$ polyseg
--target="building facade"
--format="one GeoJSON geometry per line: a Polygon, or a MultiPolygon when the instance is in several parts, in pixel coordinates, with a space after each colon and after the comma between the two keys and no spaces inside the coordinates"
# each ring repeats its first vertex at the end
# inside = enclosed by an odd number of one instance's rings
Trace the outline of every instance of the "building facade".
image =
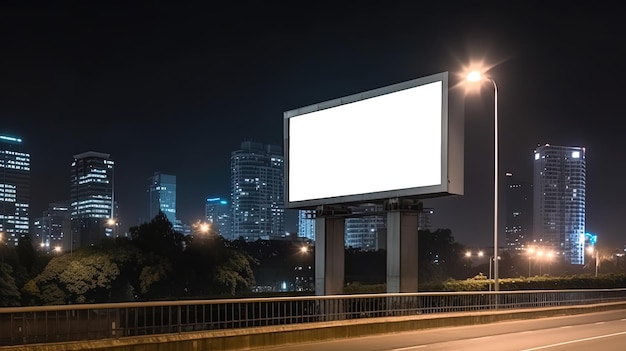
{"type": "Polygon", "coordinates": [[[164,213],[172,225],[177,225],[176,208],[176,176],[162,173],[160,172],[155,172],[152,176],[148,178],[149,185],[148,188],[148,217],[150,221],[156,217],[160,211],[164,213]]]}
{"type": "MultiPolygon", "coordinates": [[[[360,249],[369,251],[372,250],[386,249],[387,228],[386,227],[387,219],[381,205],[365,205],[352,208],[355,216],[348,216],[345,220],[344,244],[346,248],[360,249]],[[368,212],[373,214],[368,216],[368,212]]],[[[315,220],[316,214],[315,210],[299,210],[298,215],[298,236],[315,242],[315,220]]],[[[422,208],[418,213],[418,231],[423,230],[431,230],[431,218],[435,211],[433,208],[422,208]]]]}
{"type": "Polygon", "coordinates": [[[248,241],[254,241],[260,239],[268,240],[281,237],[285,235],[284,222],[284,159],[282,147],[278,146],[247,141],[241,144],[241,149],[231,152],[231,203],[233,214],[232,238],[237,239],[241,237],[248,241]]]}
{"type": "Polygon", "coordinates": [[[214,230],[216,230],[223,237],[229,240],[233,240],[232,231],[232,218],[230,206],[227,200],[217,197],[207,198],[205,206],[205,217],[206,221],[212,224],[214,230]]]}
{"type": "Polygon", "coordinates": [[[298,210],[298,235],[299,237],[314,241],[315,239],[315,210],[298,210]]]}
{"type": "Polygon", "coordinates": [[[386,238],[386,219],[382,216],[366,216],[362,217],[345,218],[345,247],[348,248],[359,249],[365,251],[376,251],[379,249],[386,247],[386,243],[379,242],[379,239],[386,238]]]}
{"type": "Polygon", "coordinates": [[[23,151],[23,142],[21,138],[3,135],[0,135],[0,244],[10,246],[17,246],[19,238],[29,234],[30,178],[30,154],[23,151]]]}
{"type": "Polygon", "coordinates": [[[109,154],[90,151],[73,156],[74,160],[71,165],[70,198],[71,238],[70,243],[70,251],[79,247],[97,244],[104,238],[114,236],[116,215],[114,211],[114,161],[110,160],[109,154]]]}
{"type": "Polygon", "coordinates": [[[418,231],[425,230],[426,230],[430,231],[432,227],[432,217],[436,211],[432,208],[422,208],[418,214],[418,231]]]}
{"type": "Polygon", "coordinates": [[[505,199],[504,203],[505,211],[505,249],[509,251],[520,251],[526,248],[528,242],[532,240],[532,183],[518,179],[511,173],[508,172],[505,175],[505,186],[504,195],[505,199]]]}
{"type": "Polygon", "coordinates": [[[559,255],[563,255],[566,262],[582,266],[585,262],[585,210],[586,188],[586,168],[585,147],[558,146],[546,144],[537,148],[534,152],[533,203],[533,244],[543,246],[553,250],[559,255]]]}
{"type": "Polygon", "coordinates": [[[49,204],[48,209],[43,212],[43,216],[35,220],[33,224],[31,236],[33,245],[38,249],[45,253],[70,251],[71,228],[70,209],[68,202],[57,202],[49,204]]]}

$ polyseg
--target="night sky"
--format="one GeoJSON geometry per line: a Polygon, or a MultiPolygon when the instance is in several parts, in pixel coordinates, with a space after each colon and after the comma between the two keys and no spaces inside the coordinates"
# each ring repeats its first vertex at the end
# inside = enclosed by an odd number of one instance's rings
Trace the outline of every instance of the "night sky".
{"type": "MultiPolygon", "coordinates": [[[[454,80],[472,63],[483,62],[498,85],[501,168],[531,182],[533,149],[540,144],[587,147],[587,231],[598,234],[599,245],[620,247],[625,243],[623,217],[625,211],[623,126],[626,38],[621,11],[609,8],[533,6],[530,1],[498,8],[439,0],[438,5],[398,5],[394,2],[290,3],[287,7],[269,2],[238,2],[228,6],[215,2],[112,1],[50,2],[4,1],[0,4],[0,133],[21,137],[31,157],[32,179],[31,218],[38,217],[50,202],[68,199],[71,156],[87,151],[106,152],[116,163],[115,178],[121,225],[126,228],[145,220],[147,179],[155,170],[178,176],[178,216],[188,223],[202,218],[206,197],[229,197],[229,154],[245,140],[282,145],[284,111],[449,70],[454,80]]],[[[435,208],[434,228],[450,228],[458,242],[468,245],[488,245],[492,242],[493,180],[493,90],[486,86],[480,94],[465,97],[465,196],[425,200],[425,206],[435,208]]],[[[289,220],[287,230],[295,231],[295,220],[289,220]]],[[[346,155],[360,150],[357,144],[346,155]]]]}

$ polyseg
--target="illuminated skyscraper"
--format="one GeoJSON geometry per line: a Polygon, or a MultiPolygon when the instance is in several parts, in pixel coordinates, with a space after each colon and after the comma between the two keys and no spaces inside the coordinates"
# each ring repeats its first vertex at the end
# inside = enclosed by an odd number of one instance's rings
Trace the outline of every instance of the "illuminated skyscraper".
{"type": "Polygon", "coordinates": [[[243,237],[246,241],[254,241],[260,239],[272,239],[284,236],[284,160],[283,151],[280,146],[269,145],[253,142],[243,142],[240,149],[231,153],[231,201],[233,212],[233,238],[243,237]]]}
{"type": "Polygon", "coordinates": [[[172,225],[177,225],[176,210],[176,176],[172,175],[164,174],[160,172],[155,172],[153,176],[148,179],[149,183],[148,194],[148,217],[150,221],[156,217],[161,210],[164,213],[172,225]]]}
{"type": "Polygon", "coordinates": [[[23,152],[23,142],[21,138],[3,135],[0,135],[0,230],[1,236],[0,240],[3,245],[16,246],[20,237],[28,234],[29,230],[30,179],[30,154],[23,152]]]}
{"type": "Polygon", "coordinates": [[[298,236],[311,240],[315,241],[315,210],[298,210],[298,236]]]}
{"type": "Polygon", "coordinates": [[[32,241],[35,248],[47,253],[52,252],[62,252],[70,250],[71,227],[70,214],[70,208],[67,202],[50,203],[48,209],[44,212],[42,217],[35,220],[31,234],[32,241]]]}
{"type": "Polygon", "coordinates": [[[534,155],[533,206],[533,234],[534,242],[550,248],[563,255],[567,262],[580,265],[584,264],[585,224],[586,170],[585,148],[579,147],[556,146],[547,144],[536,149],[534,155]]]}
{"type": "Polygon", "coordinates": [[[236,239],[232,237],[232,219],[231,210],[228,201],[218,197],[207,198],[205,208],[205,217],[208,222],[214,225],[214,230],[217,230],[220,235],[229,240],[236,239]]]}
{"type": "Polygon", "coordinates": [[[113,236],[114,227],[108,224],[109,219],[115,218],[114,207],[114,162],[109,159],[109,154],[90,151],[81,154],[75,155],[71,167],[70,195],[71,221],[71,237],[70,250],[83,246],[97,244],[104,238],[113,236]]]}
{"type": "Polygon", "coordinates": [[[513,174],[507,172],[505,175],[506,188],[504,192],[505,200],[505,244],[507,250],[516,251],[522,250],[531,239],[532,229],[532,184],[529,182],[525,182],[515,178],[513,174]]]}

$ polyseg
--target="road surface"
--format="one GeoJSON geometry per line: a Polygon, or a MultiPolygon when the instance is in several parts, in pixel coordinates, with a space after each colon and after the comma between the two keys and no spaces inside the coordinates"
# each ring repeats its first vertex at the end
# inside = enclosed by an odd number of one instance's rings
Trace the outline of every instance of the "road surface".
{"type": "Polygon", "coordinates": [[[439,328],[416,331],[320,342],[270,348],[264,350],[279,351],[357,351],[429,351],[433,350],[472,351],[533,351],[537,350],[554,351],[614,351],[626,351],[626,310],[612,311],[568,316],[501,322],[471,326],[439,328]]]}

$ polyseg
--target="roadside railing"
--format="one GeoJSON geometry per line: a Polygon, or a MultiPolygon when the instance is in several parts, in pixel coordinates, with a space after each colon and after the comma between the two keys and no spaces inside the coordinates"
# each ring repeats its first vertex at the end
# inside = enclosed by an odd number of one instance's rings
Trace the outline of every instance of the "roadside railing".
{"type": "Polygon", "coordinates": [[[0,346],[117,338],[132,336],[283,325],[366,318],[503,309],[521,309],[579,305],[621,301],[626,301],[626,289],[591,289],[585,290],[516,291],[496,292],[441,292],[290,297],[140,302],[0,308],[0,346]]]}

